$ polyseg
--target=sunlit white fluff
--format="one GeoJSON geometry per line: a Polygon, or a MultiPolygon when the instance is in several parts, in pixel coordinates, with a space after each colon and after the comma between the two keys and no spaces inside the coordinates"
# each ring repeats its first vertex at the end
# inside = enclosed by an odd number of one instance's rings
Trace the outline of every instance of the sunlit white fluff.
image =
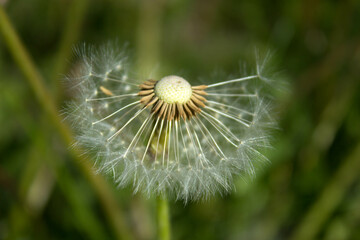
{"type": "MultiPolygon", "coordinates": [[[[132,185],[135,192],[141,191],[147,194],[166,194],[183,200],[206,198],[213,194],[228,192],[232,188],[233,176],[245,173],[254,174],[253,162],[266,161],[266,157],[261,153],[262,149],[270,146],[268,131],[273,125],[269,112],[271,106],[268,97],[263,94],[262,87],[270,80],[262,76],[263,65],[259,63],[253,75],[232,79],[221,79],[200,83],[207,85],[206,105],[196,116],[189,119],[171,120],[158,118],[140,102],[139,85],[148,79],[139,79],[128,72],[128,62],[124,53],[115,49],[111,44],[98,49],[89,48],[76,51],[81,58],[80,70],[69,79],[77,92],[77,100],[71,104],[70,111],[74,126],[78,131],[77,143],[95,154],[95,165],[99,172],[110,173],[119,186],[132,185]]],[[[192,79],[187,79],[192,86],[197,85],[192,79]]]]}

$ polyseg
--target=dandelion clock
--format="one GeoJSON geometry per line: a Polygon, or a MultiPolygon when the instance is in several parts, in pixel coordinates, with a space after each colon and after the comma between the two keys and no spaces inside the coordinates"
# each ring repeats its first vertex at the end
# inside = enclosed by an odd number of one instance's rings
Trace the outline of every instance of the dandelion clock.
{"type": "Polygon", "coordinates": [[[198,79],[174,75],[164,76],[158,79],[138,77],[129,71],[130,67],[123,52],[116,52],[110,45],[97,49],[89,48],[78,51],[81,61],[81,69],[68,78],[78,93],[78,98],[71,105],[70,114],[73,120],[73,124],[78,131],[77,144],[95,155],[95,167],[98,171],[111,175],[120,187],[131,185],[135,192],[142,192],[148,195],[165,195],[186,201],[199,199],[226,192],[232,189],[234,176],[243,174],[254,175],[254,162],[268,160],[262,153],[263,149],[269,147],[269,131],[273,125],[269,112],[271,105],[270,99],[264,91],[264,86],[271,81],[263,76],[263,64],[258,62],[253,74],[230,79],[210,79],[199,83],[198,79]]]}

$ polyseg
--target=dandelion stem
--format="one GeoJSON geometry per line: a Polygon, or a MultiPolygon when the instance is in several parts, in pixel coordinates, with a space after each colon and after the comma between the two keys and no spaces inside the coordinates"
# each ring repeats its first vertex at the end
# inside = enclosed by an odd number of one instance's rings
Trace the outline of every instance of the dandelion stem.
{"type": "Polygon", "coordinates": [[[159,196],[158,196],[156,200],[157,202],[157,210],[158,234],[158,238],[156,239],[163,240],[170,240],[171,232],[170,227],[169,210],[168,201],[165,197],[159,196]]]}
{"type": "MultiPolygon", "coordinates": [[[[25,76],[31,87],[41,106],[50,119],[52,123],[60,134],[66,144],[70,146],[73,142],[73,138],[70,131],[67,126],[63,123],[55,106],[53,99],[44,85],[42,76],[38,71],[29,55],[10,22],[2,6],[0,4],[0,32],[2,34],[10,52],[25,76]]],[[[84,157],[80,157],[82,153],[77,149],[73,149],[72,154],[76,163],[85,176],[92,185],[101,202],[109,220],[113,227],[118,239],[131,239],[131,236],[126,227],[119,207],[109,187],[104,179],[99,175],[95,175],[92,171],[89,161],[84,160],[84,157]]]]}

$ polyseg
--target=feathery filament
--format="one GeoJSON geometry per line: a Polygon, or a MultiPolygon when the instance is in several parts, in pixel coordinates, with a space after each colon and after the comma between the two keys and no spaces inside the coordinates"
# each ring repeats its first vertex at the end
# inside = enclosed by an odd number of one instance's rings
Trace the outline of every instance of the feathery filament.
{"type": "Polygon", "coordinates": [[[270,147],[268,130],[272,128],[273,122],[269,113],[269,101],[266,95],[262,95],[261,87],[268,79],[262,78],[262,66],[257,66],[257,74],[235,79],[193,86],[182,77],[171,75],[157,81],[152,79],[142,80],[129,75],[125,54],[114,51],[112,46],[80,53],[83,63],[80,76],[69,78],[80,91],[78,100],[73,103],[71,115],[75,125],[79,130],[77,142],[96,155],[95,163],[99,171],[111,173],[119,186],[133,184],[135,192],[141,191],[147,194],[174,194],[177,198],[186,200],[204,198],[219,192],[226,192],[231,189],[233,176],[245,173],[254,174],[253,162],[266,160],[260,149],[270,147]]]}

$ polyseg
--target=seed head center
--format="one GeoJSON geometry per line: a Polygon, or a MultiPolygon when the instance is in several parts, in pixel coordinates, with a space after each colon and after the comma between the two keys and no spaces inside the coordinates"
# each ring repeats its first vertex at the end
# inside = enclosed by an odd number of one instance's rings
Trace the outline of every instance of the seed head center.
{"type": "Polygon", "coordinates": [[[140,101],[144,106],[146,108],[151,108],[152,114],[159,118],[166,119],[169,121],[178,120],[181,118],[185,120],[190,118],[201,112],[201,108],[205,107],[206,97],[207,94],[204,90],[208,87],[205,85],[191,86],[186,80],[178,76],[171,75],[163,78],[158,81],[151,79],[147,80],[139,85],[140,90],[137,95],[141,97],[140,101]]]}
{"type": "Polygon", "coordinates": [[[173,75],[169,76],[167,76],[158,81],[155,86],[155,93],[158,98],[169,104],[178,103],[183,104],[189,101],[192,95],[192,90],[191,86],[188,81],[181,77],[173,75]]]}

